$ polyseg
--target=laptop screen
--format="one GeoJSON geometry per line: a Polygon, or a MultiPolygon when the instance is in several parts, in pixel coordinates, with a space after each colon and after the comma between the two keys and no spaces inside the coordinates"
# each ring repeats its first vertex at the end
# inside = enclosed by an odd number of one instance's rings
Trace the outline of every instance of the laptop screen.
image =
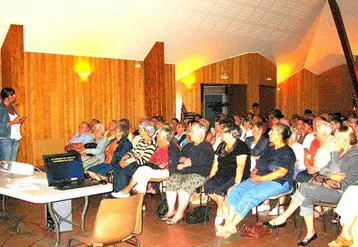
{"type": "Polygon", "coordinates": [[[79,153],[75,152],[71,153],[56,154],[48,155],[43,155],[43,158],[46,170],[47,177],[49,186],[55,186],[59,185],[64,182],[75,180],[84,180],[84,174],[81,157],[79,153]]]}

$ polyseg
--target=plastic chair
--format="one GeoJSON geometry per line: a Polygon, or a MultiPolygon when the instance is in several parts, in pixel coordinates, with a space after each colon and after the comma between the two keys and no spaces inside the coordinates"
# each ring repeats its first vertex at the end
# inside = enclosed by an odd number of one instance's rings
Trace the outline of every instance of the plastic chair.
{"type": "Polygon", "coordinates": [[[76,240],[89,246],[104,246],[110,244],[114,244],[116,247],[118,242],[127,242],[140,247],[139,239],[136,237],[142,232],[142,212],[143,194],[138,194],[128,198],[120,199],[105,199],[101,201],[96,217],[93,230],[81,232],[73,235],[69,238],[67,246],[70,247],[72,240],[76,240]]]}

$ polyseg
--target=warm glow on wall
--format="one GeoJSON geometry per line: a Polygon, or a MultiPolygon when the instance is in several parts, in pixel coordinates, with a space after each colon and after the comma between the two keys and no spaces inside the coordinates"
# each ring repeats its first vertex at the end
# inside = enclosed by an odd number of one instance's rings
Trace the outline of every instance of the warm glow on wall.
{"type": "Polygon", "coordinates": [[[77,58],[75,64],[74,69],[75,71],[79,76],[82,82],[83,81],[87,81],[89,76],[90,76],[92,71],[91,68],[90,64],[88,60],[89,59],[81,58],[77,58]]]}
{"type": "Polygon", "coordinates": [[[184,85],[185,84],[188,89],[192,88],[193,84],[197,83],[196,82],[195,72],[194,74],[194,72],[182,78],[181,81],[184,85]]]}
{"type": "Polygon", "coordinates": [[[292,67],[287,64],[281,64],[277,65],[277,80],[278,84],[285,80],[286,79],[290,76],[292,72],[292,67]]]}
{"type": "Polygon", "coordinates": [[[185,77],[190,73],[201,67],[203,67],[206,63],[203,59],[199,58],[191,58],[177,63],[176,66],[176,80],[180,80],[180,79],[185,77]]]}

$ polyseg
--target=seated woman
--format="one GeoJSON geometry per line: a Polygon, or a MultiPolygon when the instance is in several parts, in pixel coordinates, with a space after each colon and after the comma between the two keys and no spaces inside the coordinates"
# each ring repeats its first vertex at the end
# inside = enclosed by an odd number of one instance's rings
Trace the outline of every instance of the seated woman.
{"type": "Polygon", "coordinates": [[[178,164],[178,156],[180,151],[178,147],[175,143],[171,142],[173,138],[173,133],[171,129],[163,127],[158,131],[157,140],[158,146],[152,157],[150,159],[148,163],[146,163],[139,167],[133,175],[131,180],[127,186],[119,192],[117,194],[116,198],[122,198],[129,197],[132,189],[137,191],[139,193],[146,193],[147,184],[151,178],[164,179],[169,177],[168,165],[172,163],[178,164]]]}
{"type": "Polygon", "coordinates": [[[332,247],[353,246],[358,245],[358,233],[357,228],[358,224],[358,208],[356,203],[351,200],[356,197],[358,193],[358,180],[353,185],[349,186],[349,187],[344,193],[337,206],[336,211],[341,217],[340,222],[342,226],[342,230],[340,234],[337,239],[329,243],[328,246],[332,247]]]}
{"type": "Polygon", "coordinates": [[[250,172],[254,169],[256,165],[256,161],[260,158],[260,156],[269,146],[269,139],[263,135],[265,133],[266,129],[266,124],[260,121],[253,125],[252,131],[253,135],[246,138],[245,142],[250,149],[251,150],[250,155],[251,153],[251,165],[250,172]]]}
{"type": "Polygon", "coordinates": [[[125,124],[119,124],[117,121],[115,134],[115,138],[111,140],[104,152],[105,158],[104,162],[98,165],[91,167],[87,170],[88,175],[92,178],[99,181],[102,180],[107,180],[107,173],[112,171],[119,166],[119,162],[124,155],[132,149],[132,144],[127,138],[127,134],[129,130],[129,126],[125,124]]]}
{"type": "Polygon", "coordinates": [[[218,226],[217,236],[229,237],[229,236],[237,231],[236,227],[243,219],[252,208],[258,205],[273,195],[277,195],[289,191],[293,182],[294,164],[296,160],[293,150],[287,145],[287,141],[291,134],[290,128],[284,124],[278,123],[274,125],[269,133],[269,138],[273,145],[265,151],[257,162],[256,168],[251,172],[251,178],[233,187],[226,201],[229,207],[229,214],[224,226],[218,226]]]}
{"type": "Polygon", "coordinates": [[[118,193],[127,186],[130,180],[137,169],[142,165],[149,161],[156,149],[157,145],[155,141],[152,137],[155,135],[156,131],[152,122],[145,121],[140,124],[139,129],[139,133],[142,139],[139,142],[132,150],[122,157],[119,163],[119,166],[114,169],[113,177],[113,181],[114,191],[112,194],[113,197],[117,197],[118,193]]]}
{"type": "Polygon", "coordinates": [[[320,201],[332,203],[337,203],[341,198],[344,190],[346,190],[353,182],[358,180],[358,151],[356,146],[357,140],[355,132],[349,127],[343,127],[335,132],[336,140],[332,148],[331,157],[331,161],[324,167],[319,172],[324,178],[329,179],[337,184],[315,184],[306,182],[301,184],[301,185],[292,197],[291,203],[284,213],[276,218],[264,224],[271,228],[276,228],[285,226],[288,218],[295,212],[298,207],[301,207],[300,213],[304,218],[307,228],[307,232],[303,241],[298,244],[304,247],[317,238],[317,235],[314,228],[313,206],[320,201]]]}
{"type": "Polygon", "coordinates": [[[241,135],[241,129],[235,124],[226,123],[222,125],[223,133],[222,135],[223,141],[218,147],[215,152],[215,156],[212,168],[210,174],[210,178],[204,185],[204,190],[217,204],[217,211],[215,221],[215,225],[222,224],[224,220],[223,213],[224,198],[229,188],[249,178],[250,176],[250,151],[246,144],[239,139],[241,135]]]}
{"type": "Polygon", "coordinates": [[[194,193],[196,189],[204,184],[209,174],[214,156],[214,152],[210,143],[205,140],[206,128],[203,124],[195,122],[191,124],[190,130],[188,133],[192,142],[185,145],[182,150],[180,155],[181,157],[178,164],[171,164],[169,167],[171,174],[167,182],[167,189],[166,194],[168,206],[168,211],[162,219],[167,221],[167,224],[175,224],[183,218],[185,210],[189,202],[190,196],[194,193]],[[175,212],[175,207],[177,196],[178,193],[178,207],[175,212]]]}
{"type": "Polygon", "coordinates": [[[92,129],[93,131],[93,142],[97,144],[96,148],[91,148],[89,149],[87,148],[81,151],[82,159],[84,170],[86,170],[91,167],[103,162],[105,158],[104,153],[105,150],[109,142],[107,138],[103,136],[104,130],[105,132],[105,128],[101,123],[100,125],[99,123],[94,125],[92,129]]]}
{"type": "Polygon", "coordinates": [[[118,125],[118,121],[114,120],[111,120],[109,124],[108,129],[109,130],[105,131],[104,136],[110,141],[114,139],[115,137],[116,139],[116,132],[115,134],[118,125]]]}
{"type": "Polygon", "coordinates": [[[174,130],[173,128],[173,131],[176,131],[177,135],[176,133],[175,138],[174,136],[176,142],[181,148],[187,144],[186,137],[186,123],[184,122],[178,122],[176,125],[176,129],[174,130]]]}

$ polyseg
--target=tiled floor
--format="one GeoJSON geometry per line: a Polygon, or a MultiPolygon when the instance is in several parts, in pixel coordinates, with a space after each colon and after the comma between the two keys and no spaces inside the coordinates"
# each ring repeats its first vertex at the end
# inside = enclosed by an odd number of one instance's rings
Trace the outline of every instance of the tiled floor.
{"type": "MultiPolygon", "coordinates": [[[[280,230],[281,238],[277,241],[275,232],[266,238],[258,239],[240,239],[237,235],[225,240],[215,236],[215,229],[213,225],[213,221],[206,223],[194,225],[189,225],[184,223],[175,225],[168,226],[156,216],[156,210],[158,203],[156,198],[145,198],[146,211],[144,212],[143,231],[139,238],[142,246],[146,247],[153,246],[228,246],[282,246],[286,247],[297,246],[298,230],[295,230],[291,218],[286,228],[280,230]]],[[[15,220],[2,221],[0,225],[0,246],[13,247],[21,246],[22,247],[32,246],[36,247],[45,246],[54,246],[55,240],[55,234],[52,232],[45,234],[44,223],[44,205],[33,204],[9,198],[7,202],[8,211],[13,215],[24,216],[20,221],[19,226],[20,233],[16,234],[10,228],[15,222],[15,220]]],[[[327,223],[328,228],[327,233],[323,233],[322,220],[316,220],[315,224],[318,234],[318,239],[310,244],[311,247],[318,246],[327,246],[327,243],[335,238],[335,226],[331,223],[327,223]]],[[[86,220],[86,228],[91,229],[93,225],[96,213],[99,203],[102,198],[101,196],[95,196],[90,199],[90,205],[86,220]]],[[[73,209],[79,207],[73,214],[75,221],[79,221],[82,208],[83,200],[77,199],[73,201],[73,209]]],[[[66,246],[67,240],[71,232],[61,234],[61,246],[66,246]]],[[[253,224],[256,218],[251,215],[244,220],[243,224],[253,224]]],[[[131,246],[126,243],[119,246],[131,246]]],[[[76,227],[73,231],[80,231],[76,227]]],[[[264,214],[261,219],[265,219],[264,214]]],[[[301,219],[297,217],[299,223],[301,219]]],[[[213,214],[213,208],[210,213],[213,214]]],[[[212,204],[212,208],[216,207],[212,204]]]]}

